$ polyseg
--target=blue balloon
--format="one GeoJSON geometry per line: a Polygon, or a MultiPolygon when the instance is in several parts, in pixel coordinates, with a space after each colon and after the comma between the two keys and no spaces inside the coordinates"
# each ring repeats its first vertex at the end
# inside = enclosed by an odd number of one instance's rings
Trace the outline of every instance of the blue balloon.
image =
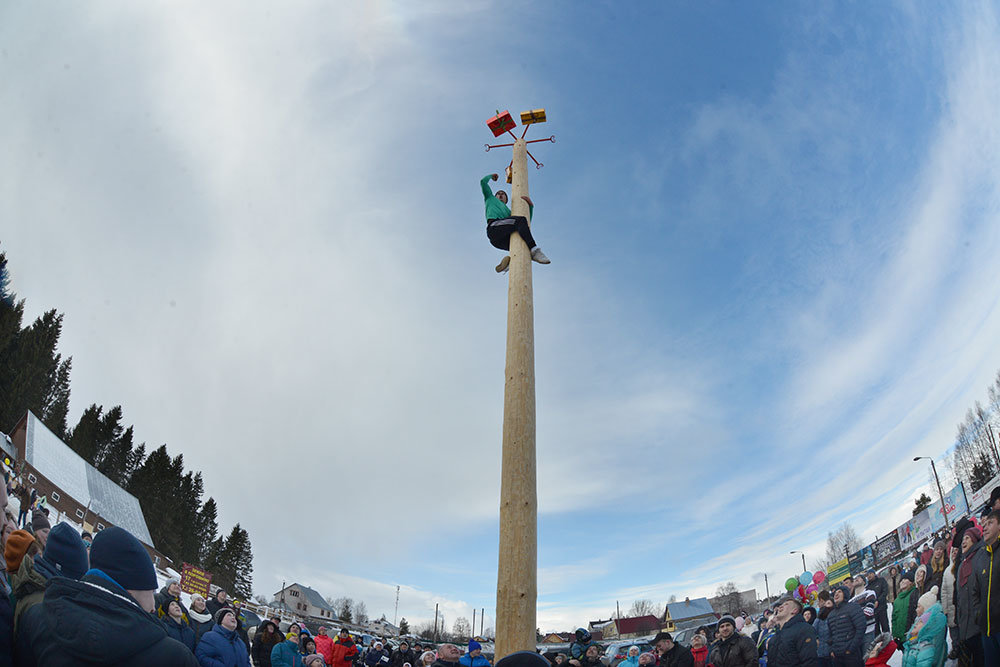
{"type": "Polygon", "coordinates": [[[799,577],[799,582],[803,585],[808,585],[813,583],[813,573],[806,571],[799,577]]]}

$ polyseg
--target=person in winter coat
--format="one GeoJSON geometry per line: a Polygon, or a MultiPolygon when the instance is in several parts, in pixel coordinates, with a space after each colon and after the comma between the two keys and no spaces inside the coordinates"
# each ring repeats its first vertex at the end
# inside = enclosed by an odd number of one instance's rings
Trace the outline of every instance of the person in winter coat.
{"type": "Polygon", "coordinates": [[[579,660],[583,658],[588,648],[593,645],[597,645],[590,632],[583,628],[578,628],[575,632],[575,641],[571,644],[569,658],[579,660]]]}
{"type": "Polygon", "coordinates": [[[288,632],[285,636],[285,641],[280,642],[273,647],[271,655],[271,663],[272,667],[303,667],[301,656],[299,651],[298,634],[293,632],[288,632]]]}
{"type": "Polygon", "coordinates": [[[884,578],[878,577],[874,569],[869,569],[866,573],[867,585],[867,589],[872,591],[876,595],[875,608],[876,627],[878,632],[885,632],[889,631],[888,611],[888,585],[884,578]]]}
{"type": "MultiPolygon", "coordinates": [[[[639,655],[642,653],[638,646],[631,646],[628,650],[625,658],[617,664],[620,667],[639,667],[639,655]]],[[[697,667],[697,660],[696,662],[696,667],[697,667]]],[[[693,648],[692,653],[693,655],[693,648]]]]}
{"type": "Polygon", "coordinates": [[[847,599],[848,591],[845,586],[836,586],[833,592],[834,607],[827,619],[830,632],[830,646],[833,665],[861,663],[864,645],[864,638],[867,622],[861,607],[847,599]]]}
{"type": "MultiPolygon", "coordinates": [[[[704,635],[697,633],[691,637],[691,651],[693,662],[693,667],[705,667],[708,663],[709,650],[707,645],[707,641],[704,635]]],[[[630,656],[634,648],[636,653],[635,664],[628,667],[639,667],[639,647],[634,646],[630,648],[630,656]]],[[[622,663],[618,663],[620,667],[622,663]]]]}
{"type": "Polygon", "coordinates": [[[918,597],[926,593],[929,588],[927,573],[927,565],[921,564],[916,569],[913,579],[914,587],[916,590],[918,597]]]}
{"type": "Polygon", "coordinates": [[[928,589],[933,586],[937,586],[940,592],[942,586],[944,573],[950,564],[948,556],[948,544],[943,540],[939,540],[934,545],[932,558],[928,564],[928,589]]]}
{"type": "Polygon", "coordinates": [[[983,537],[982,546],[973,558],[973,573],[970,581],[972,590],[972,603],[979,611],[978,622],[982,637],[983,655],[983,665],[1000,665],[1000,510],[993,510],[983,522],[982,533],[983,537]]]}
{"type": "Polygon", "coordinates": [[[176,600],[181,607],[183,613],[186,617],[188,611],[181,599],[180,579],[176,577],[171,577],[159,592],[155,594],[154,602],[156,609],[166,609],[169,600],[176,600]]]}
{"type": "MultiPolygon", "coordinates": [[[[482,646],[476,641],[471,639],[468,643],[468,649],[466,654],[459,659],[459,663],[465,667],[490,667],[490,663],[488,659],[482,655],[482,646]]],[[[414,663],[412,657],[406,662],[414,663]]],[[[405,644],[405,642],[400,645],[401,649],[405,644]]]]}
{"type": "Polygon", "coordinates": [[[893,603],[899,591],[899,576],[900,578],[899,567],[896,565],[891,565],[885,578],[887,589],[886,599],[889,604],[893,603]]]}
{"type": "Polygon", "coordinates": [[[865,637],[863,645],[863,652],[867,652],[877,633],[876,604],[877,599],[874,592],[866,589],[860,594],[850,600],[861,607],[865,617],[866,623],[865,637]]]}
{"type": "Polygon", "coordinates": [[[332,651],[332,657],[329,663],[331,667],[350,667],[354,660],[358,654],[358,650],[347,629],[341,629],[337,639],[334,643],[332,651]]]}
{"type": "Polygon", "coordinates": [[[903,650],[903,667],[940,667],[944,662],[946,651],[947,621],[936,598],[936,591],[926,593],[920,598],[917,606],[918,618],[909,632],[903,650]]]}
{"type": "Polygon", "coordinates": [[[183,612],[180,604],[177,600],[169,599],[166,608],[161,607],[156,611],[167,631],[168,636],[184,644],[193,654],[195,650],[196,640],[194,631],[190,628],[187,616],[183,612]]]}
{"type": "Polygon", "coordinates": [[[305,634],[301,634],[299,640],[299,651],[304,667],[314,666],[314,662],[318,660],[321,665],[324,664],[323,656],[317,652],[316,647],[315,640],[311,635],[305,634]]]}
{"type": "Polygon", "coordinates": [[[271,658],[271,653],[274,647],[285,640],[278,627],[273,621],[268,620],[263,622],[258,628],[254,636],[251,651],[251,658],[255,667],[272,667],[271,658]]]}
{"type": "Polygon", "coordinates": [[[887,666],[889,660],[898,647],[890,632],[884,632],[877,636],[873,645],[866,657],[865,663],[865,667],[883,667],[887,666]]]}
{"type": "Polygon", "coordinates": [[[942,584],[940,590],[940,599],[942,610],[946,617],[949,634],[953,651],[952,659],[957,658],[957,646],[959,641],[956,617],[955,594],[955,573],[957,564],[956,559],[959,550],[956,546],[951,549],[949,556],[950,565],[946,569],[942,578],[942,584]]]}
{"type": "MultiPolygon", "coordinates": [[[[317,652],[323,656],[324,660],[327,664],[331,664],[332,658],[333,645],[334,641],[328,634],[328,629],[324,626],[319,626],[315,640],[317,652]]],[[[405,643],[404,641],[400,647],[402,648],[405,643]]]]}
{"type": "Polygon", "coordinates": [[[437,658],[433,665],[435,667],[458,667],[458,661],[461,655],[460,649],[453,644],[445,643],[438,646],[437,651],[437,658]]]}
{"type": "Polygon", "coordinates": [[[95,536],[90,552],[90,569],[80,581],[59,577],[51,579],[47,585],[43,601],[24,612],[19,629],[19,646],[15,658],[17,665],[43,665],[47,667],[75,667],[81,665],[142,665],[146,667],[193,667],[198,664],[193,654],[182,644],[168,637],[165,628],[152,614],[154,594],[158,585],[155,570],[147,552],[140,542],[126,530],[113,525],[95,536]]]}
{"type": "Polygon", "coordinates": [[[769,642],[767,667],[815,667],[817,663],[817,639],[815,629],[805,621],[802,613],[803,607],[801,603],[789,597],[778,608],[776,618],[780,628],[769,642]]]}
{"type": "MultiPolygon", "coordinates": [[[[436,658],[434,651],[428,650],[422,653],[419,658],[417,667],[430,667],[435,662],[436,658]]],[[[557,657],[556,664],[561,664],[562,662],[566,662],[566,656],[560,653],[557,657]],[[563,660],[561,661],[558,660],[559,656],[562,656],[563,660]]]]}
{"type": "Polygon", "coordinates": [[[201,639],[214,625],[212,615],[208,612],[205,599],[199,594],[191,594],[191,605],[188,611],[188,618],[190,626],[195,633],[196,645],[201,639]]]}
{"type": "Polygon", "coordinates": [[[417,656],[405,640],[400,642],[399,647],[390,654],[390,667],[403,667],[404,663],[408,663],[412,666],[416,662],[417,656]]]}
{"type": "Polygon", "coordinates": [[[588,647],[588,648],[583,658],[579,660],[571,659],[569,663],[575,667],[604,667],[604,666],[600,658],[601,652],[601,647],[596,645],[588,647]]]}
{"type": "Polygon", "coordinates": [[[978,601],[973,599],[973,582],[976,574],[975,567],[975,560],[982,543],[980,528],[972,526],[964,532],[961,542],[961,554],[956,576],[956,595],[955,599],[956,621],[958,628],[958,657],[962,665],[982,665],[983,655],[978,601]]]}
{"type": "MultiPolygon", "coordinates": [[[[654,650],[659,654],[659,667],[693,667],[693,657],[689,649],[681,645],[674,642],[671,634],[667,632],[659,632],[653,639],[654,650]]],[[[733,620],[733,627],[735,630],[735,623],[733,620]]],[[[733,617],[729,617],[731,621],[733,617]]],[[[717,667],[724,667],[720,665],[717,667]]]]}
{"type": "Polygon", "coordinates": [[[250,663],[246,646],[237,633],[237,619],[235,611],[228,607],[223,607],[214,617],[215,626],[203,636],[196,649],[195,654],[201,667],[249,667],[250,663]]]}
{"type": "Polygon", "coordinates": [[[813,624],[817,634],[817,660],[819,667],[830,667],[831,663],[830,634],[828,622],[828,617],[833,608],[834,604],[827,591],[820,591],[819,596],[819,609],[817,613],[817,617],[813,624]]]}
{"type": "Polygon", "coordinates": [[[223,589],[220,588],[212,599],[207,601],[207,609],[214,619],[217,614],[222,608],[231,606],[229,601],[227,592],[223,589]]]}
{"type": "Polygon", "coordinates": [[[381,641],[376,641],[372,647],[368,651],[365,656],[364,662],[367,667],[388,667],[389,659],[389,653],[384,649],[381,641]]]}
{"type": "Polygon", "coordinates": [[[893,604],[891,632],[898,645],[902,645],[907,631],[912,624],[913,619],[910,615],[910,603],[913,596],[914,605],[919,596],[913,586],[913,580],[908,572],[902,574],[900,578],[900,590],[893,604]]]}
{"type": "Polygon", "coordinates": [[[755,645],[752,639],[737,632],[735,619],[729,615],[725,615],[720,618],[718,625],[719,641],[714,644],[709,653],[708,663],[716,667],[755,667],[758,663],[759,656],[755,645]]]}

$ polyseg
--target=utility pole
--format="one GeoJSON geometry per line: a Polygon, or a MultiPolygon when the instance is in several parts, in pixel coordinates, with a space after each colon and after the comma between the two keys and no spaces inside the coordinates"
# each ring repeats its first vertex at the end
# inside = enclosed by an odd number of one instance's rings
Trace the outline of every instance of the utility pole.
{"type": "MultiPolygon", "coordinates": [[[[495,653],[495,661],[517,651],[536,650],[537,563],[537,484],[532,269],[529,248],[516,232],[510,236],[505,382],[502,436],[502,457],[495,653]]],[[[514,138],[512,160],[510,166],[512,215],[529,218],[529,205],[521,198],[529,196],[527,164],[528,150],[524,137],[530,124],[545,121],[544,109],[521,113],[525,130],[519,138],[509,131],[516,125],[507,111],[486,122],[497,138],[506,132],[514,138]]],[[[554,137],[535,141],[555,141],[554,137]]]]}
{"type": "Polygon", "coordinates": [[[938,475],[936,471],[936,466],[933,457],[919,456],[912,459],[916,462],[922,459],[927,459],[931,461],[932,470],[939,493],[940,500],[941,500],[945,523],[948,530],[950,533],[951,528],[947,510],[947,506],[938,475]]]}
{"type": "Polygon", "coordinates": [[[484,632],[484,626],[485,608],[481,608],[480,619],[480,636],[482,636],[484,632]]]}
{"type": "Polygon", "coordinates": [[[437,642],[438,638],[438,613],[439,606],[437,602],[435,605],[435,610],[434,633],[434,641],[437,642]]]}
{"type": "Polygon", "coordinates": [[[621,617],[620,609],[620,605],[618,601],[616,599],[616,604],[617,618],[620,619],[621,617]]]}
{"type": "Polygon", "coordinates": [[[764,574],[765,584],[766,594],[766,598],[769,602],[770,598],[768,582],[767,574],[765,572],[764,574]]]}
{"type": "Polygon", "coordinates": [[[398,628],[398,608],[400,588],[398,584],[397,586],[394,616],[394,621],[393,625],[397,628],[396,635],[398,636],[399,633],[398,628]]]}
{"type": "Polygon", "coordinates": [[[474,637],[475,633],[475,629],[476,613],[477,610],[473,609],[473,615],[471,628],[470,635],[470,639],[474,637]]]}

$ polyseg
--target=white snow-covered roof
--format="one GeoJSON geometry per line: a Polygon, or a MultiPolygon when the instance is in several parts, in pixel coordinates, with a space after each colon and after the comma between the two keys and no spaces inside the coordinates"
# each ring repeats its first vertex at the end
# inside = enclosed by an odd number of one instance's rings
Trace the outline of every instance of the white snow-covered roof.
{"type": "Polygon", "coordinates": [[[154,547],[138,499],[115,483],[87,462],[54,434],[29,410],[27,417],[26,432],[25,460],[54,484],[85,506],[89,504],[90,510],[101,515],[112,523],[127,530],[144,543],[154,547]]]}

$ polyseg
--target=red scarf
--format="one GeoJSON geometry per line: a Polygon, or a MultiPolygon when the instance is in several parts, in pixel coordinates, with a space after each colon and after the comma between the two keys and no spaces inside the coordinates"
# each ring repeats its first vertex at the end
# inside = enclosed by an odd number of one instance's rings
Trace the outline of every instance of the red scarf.
{"type": "Polygon", "coordinates": [[[694,660],[694,667],[704,667],[706,663],[708,655],[708,650],[707,646],[703,646],[698,649],[691,648],[691,653],[694,660]]]}

